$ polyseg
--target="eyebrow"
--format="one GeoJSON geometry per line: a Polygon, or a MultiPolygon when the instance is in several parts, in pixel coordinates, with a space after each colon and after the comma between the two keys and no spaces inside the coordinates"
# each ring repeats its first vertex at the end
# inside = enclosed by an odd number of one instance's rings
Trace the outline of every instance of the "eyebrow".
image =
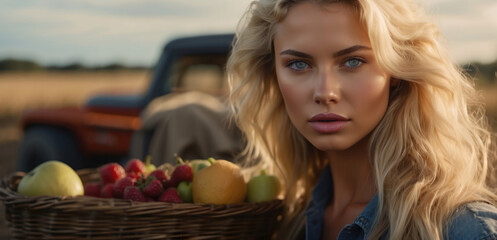
{"type": "MultiPolygon", "coordinates": [[[[366,46],[360,45],[355,45],[353,46],[336,52],[332,55],[334,58],[349,54],[356,51],[363,50],[371,50],[371,48],[366,46]]],[[[280,51],[280,55],[291,55],[303,58],[307,58],[311,59],[312,57],[311,55],[298,51],[290,49],[288,49],[281,52],[280,51]]]]}

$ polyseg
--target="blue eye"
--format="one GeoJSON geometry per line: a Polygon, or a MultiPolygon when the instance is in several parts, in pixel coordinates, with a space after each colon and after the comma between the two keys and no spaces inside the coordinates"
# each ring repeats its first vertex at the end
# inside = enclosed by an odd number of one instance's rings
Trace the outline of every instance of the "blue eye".
{"type": "Polygon", "coordinates": [[[306,63],[302,61],[291,61],[287,66],[292,69],[298,71],[303,71],[309,68],[310,66],[306,63]]]}
{"type": "Polygon", "coordinates": [[[347,60],[346,60],[343,65],[345,68],[354,69],[360,67],[365,61],[361,59],[355,58],[351,58],[347,60]]]}

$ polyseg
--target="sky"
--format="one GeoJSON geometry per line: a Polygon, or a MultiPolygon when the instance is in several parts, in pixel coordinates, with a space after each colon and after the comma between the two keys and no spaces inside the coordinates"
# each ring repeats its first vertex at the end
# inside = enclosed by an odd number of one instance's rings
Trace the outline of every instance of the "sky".
{"type": "MultiPolygon", "coordinates": [[[[45,65],[64,65],[77,62],[92,66],[116,63],[131,65],[152,66],[156,61],[164,44],[173,38],[198,34],[224,33],[233,32],[240,18],[247,8],[251,0],[84,0],[1,0],[0,5],[0,59],[11,58],[30,59],[45,65]]],[[[488,63],[497,59],[497,0],[415,0],[423,6],[439,27],[454,61],[461,63],[473,61],[488,63]]]]}

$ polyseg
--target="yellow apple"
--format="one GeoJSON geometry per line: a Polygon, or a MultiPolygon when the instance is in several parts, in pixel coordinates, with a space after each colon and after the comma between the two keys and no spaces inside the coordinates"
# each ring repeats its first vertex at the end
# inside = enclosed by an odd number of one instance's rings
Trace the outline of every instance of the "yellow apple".
{"type": "Polygon", "coordinates": [[[151,157],[150,155],[146,157],[145,168],[146,169],[145,174],[147,176],[152,172],[157,169],[155,165],[151,163],[151,157]]]}
{"type": "Polygon", "coordinates": [[[28,173],[22,178],[18,186],[18,193],[27,196],[76,196],[84,194],[84,188],[81,179],[73,169],[63,162],[52,160],[53,161],[44,162],[28,173]]]}

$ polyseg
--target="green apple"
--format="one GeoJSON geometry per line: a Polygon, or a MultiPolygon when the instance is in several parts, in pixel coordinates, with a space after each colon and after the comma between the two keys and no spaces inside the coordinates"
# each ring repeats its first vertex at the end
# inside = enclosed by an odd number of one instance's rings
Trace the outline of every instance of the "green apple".
{"type": "Polygon", "coordinates": [[[84,194],[84,188],[81,179],[73,169],[63,162],[53,160],[42,163],[25,175],[21,180],[18,186],[18,193],[27,196],[76,196],[84,194]]]}
{"type": "Polygon", "coordinates": [[[191,203],[193,202],[192,189],[192,182],[183,181],[178,184],[177,190],[180,197],[185,203],[191,203]]]}
{"type": "Polygon", "coordinates": [[[276,176],[272,175],[267,175],[266,171],[262,170],[260,175],[251,178],[247,186],[247,201],[253,203],[268,201],[276,199],[280,192],[281,186],[279,180],[276,176]]]}

